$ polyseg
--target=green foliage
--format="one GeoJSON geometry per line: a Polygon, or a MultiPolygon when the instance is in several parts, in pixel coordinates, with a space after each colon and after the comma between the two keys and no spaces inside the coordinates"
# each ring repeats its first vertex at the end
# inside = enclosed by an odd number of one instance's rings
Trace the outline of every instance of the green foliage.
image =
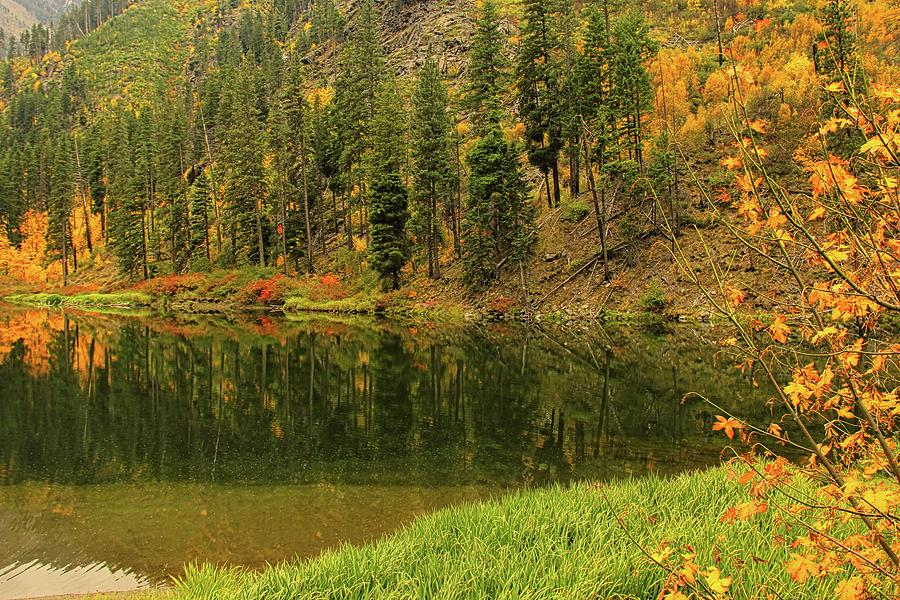
{"type": "Polygon", "coordinates": [[[503,52],[506,37],[501,28],[495,0],[485,0],[476,19],[472,46],[470,53],[467,77],[463,98],[463,108],[470,112],[476,133],[483,135],[489,128],[498,124],[505,113],[504,107],[509,76],[509,66],[503,52]]]}
{"type": "MultiPolygon", "coordinates": [[[[553,172],[553,198],[558,207],[560,200],[558,169],[558,156],[563,144],[560,93],[561,66],[556,57],[559,53],[561,41],[552,23],[558,15],[551,10],[553,5],[543,0],[524,0],[524,19],[516,66],[517,105],[520,118],[525,125],[525,132],[529,161],[542,172],[546,180],[549,171],[553,172]]],[[[552,208],[554,204],[548,193],[548,203],[552,208]]]]}
{"type": "Polygon", "coordinates": [[[666,308],[669,304],[669,301],[662,290],[656,282],[652,282],[648,290],[640,299],[640,304],[643,309],[649,312],[660,312],[666,308]]]}
{"type": "Polygon", "coordinates": [[[254,262],[264,267],[266,262],[263,216],[266,193],[263,166],[264,150],[258,92],[259,88],[258,69],[249,58],[245,58],[237,71],[233,87],[228,89],[223,106],[226,112],[223,119],[226,129],[222,139],[221,158],[226,167],[225,174],[225,201],[229,227],[231,231],[231,264],[254,262]]]}
{"type": "Polygon", "coordinates": [[[386,287],[398,289],[400,272],[410,256],[409,242],[406,233],[406,226],[408,218],[408,191],[399,171],[405,155],[405,110],[395,84],[389,81],[381,84],[378,94],[376,114],[373,123],[374,143],[370,160],[373,176],[369,214],[371,241],[369,249],[369,263],[381,275],[386,287]]]}
{"type": "Polygon", "coordinates": [[[448,108],[449,101],[446,89],[442,83],[436,61],[430,55],[421,69],[413,98],[413,110],[412,129],[414,231],[420,244],[427,248],[429,277],[440,277],[441,213],[448,214],[453,208],[454,174],[451,168],[451,124],[448,108]]]}
{"type": "Polygon", "coordinates": [[[578,223],[585,219],[592,211],[592,209],[587,202],[580,200],[574,200],[564,205],[562,220],[572,223],[578,223]]]}
{"type": "Polygon", "coordinates": [[[14,303],[31,305],[48,306],[96,307],[101,308],[106,307],[127,308],[149,306],[152,300],[149,295],[139,292],[120,292],[116,293],[97,293],[66,295],[50,293],[18,294],[5,297],[4,299],[14,303]]]}
{"type": "Polygon", "coordinates": [[[464,239],[463,256],[466,282],[470,287],[477,288],[484,286],[489,280],[497,276],[501,263],[508,261],[518,265],[526,259],[534,245],[534,210],[528,201],[528,194],[515,147],[504,139],[499,127],[495,126],[475,144],[467,158],[470,174],[470,191],[466,216],[463,222],[464,239]]]}
{"type": "MultiPolygon", "coordinates": [[[[520,492],[495,501],[447,509],[414,522],[409,528],[373,545],[339,548],[312,560],[292,562],[257,571],[211,566],[190,566],[176,587],[176,594],[185,599],[286,597],[399,598],[419,597],[456,599],[481,598],[657,598],[668,573],[645,554],[661,550],[664,543],[675,549],[690,544],[698,565],[720,565],[723,576],[734,577],[730,592],[736,598],[753,598],[762,590],[776,590],[784,597],[811,600],[831,596],[843,573],[798,584],[783,569],[793,549],[777,539],[784,530],[773,510],[745,522],[725,524],[719,519],[727,509],[745,500],[745,488],[727,477],[721,468],[669,478],[654,477],[603,484],[602,490],[592,483],[520,492]]],[[[798,482],[798,493],[814,494],[814,484],[805,479],[798,482]]]]}

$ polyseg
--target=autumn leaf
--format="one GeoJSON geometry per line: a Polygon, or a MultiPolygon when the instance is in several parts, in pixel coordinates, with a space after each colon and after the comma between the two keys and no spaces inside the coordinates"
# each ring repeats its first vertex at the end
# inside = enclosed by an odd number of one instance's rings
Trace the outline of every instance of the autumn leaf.
{"type": "Polygon", "coordinates": [[[794,582],[802,583],[806,581],[809,577],[818,572],[818,566],[815,561],[801,554],[793,553],[785,567],[788,574],[794,582]]]}
{"type": "Polygon", "coordinates": [[[720,160],[720,164],[727,169],[734,170],[741,169],[743,164],[741,159],[738,157],[727,157],[720,160]]]}
{"type": "Polygon", "coordinates": [[[839,600],[862,600],[868,597],[865,583],[860,576],[855,576],[838,584],[835,589],[835,597],[839,600]]]}
{"type": "Polygon", "coordinates": [[[704,576],[708,587],[713,592],[720,595],[726,594],[732,582],[732,577],[722,577],[720,570],[713,566],[704,576]]]}
{"type": "Polygon", "coordinates": [[[771,338],[775,341],[783,344],[787,342],[787,335],[791,333],[791,328],[786,323],[786,316],[777,314],[773,317],[773,321],[767,330],[771,338]]]}
{"type": "Polygon", "coordinates": [[[733,439],[735,430],[741,430],[746,426],[738,420],[733,418],[728,418],[718,415],[716,416],[717,422],[712,424],[712,431],[723,431],[727,435],[729,439],[733,439]]]}
{"type": "Polygon", "coordinates": [[[743,303],[746,299],[746,293],[740,289],[729,285],[726,291],[729,302],[733,308],[736,308],[743,303]]]}

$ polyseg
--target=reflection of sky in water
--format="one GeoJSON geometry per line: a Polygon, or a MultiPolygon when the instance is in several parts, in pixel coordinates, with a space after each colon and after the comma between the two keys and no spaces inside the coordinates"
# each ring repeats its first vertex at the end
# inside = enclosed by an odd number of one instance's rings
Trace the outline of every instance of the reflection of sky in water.
{"type": "Polygon", "coordinates": [[[53,595],[63,590],[68,594],[90,594],[100,592],[130,591],[148,587],[149,581],[126,570],[113,570],[104,564],[73,565],[57,566],[44,564],[37,560],[28,563],[14,563],[0,568],[0,600],[53,595]]]}

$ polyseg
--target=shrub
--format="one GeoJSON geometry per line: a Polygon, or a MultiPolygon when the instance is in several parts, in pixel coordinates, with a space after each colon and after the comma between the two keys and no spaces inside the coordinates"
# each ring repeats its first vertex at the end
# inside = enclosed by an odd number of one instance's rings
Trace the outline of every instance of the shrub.
{"type": "Polygon", "coordinates": [[[669,300],[658,285],[654,282],[650,286],[647,292],[641,297],[640,302],[642,308],[647,311],[651,312],[658,313],[665,309],[669,304],[669,300]]]}

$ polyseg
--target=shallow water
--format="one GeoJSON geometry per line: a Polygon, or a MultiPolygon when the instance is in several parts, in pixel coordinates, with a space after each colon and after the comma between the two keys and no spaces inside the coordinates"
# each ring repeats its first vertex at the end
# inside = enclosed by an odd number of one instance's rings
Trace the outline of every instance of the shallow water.
{"type": "Polygon", "coordinates": [[[0,598],[131,589],[165,582],[188,562],[203,561],[257,567],[296,556],[307,557],[343,543],[365,543],[391,532],[412,519],[445,506],[497,496],[512,489],[592,478],[670,474],[719,462],[723,439],[709,432],[714,410],[697,399],[681,402],[686,391],[697,391],[736,413],[762,420],[760,394],[716,356],[704,330],[595,332],[575,337],[512,326],[475,327],[407,326],[371,321],[293,320],[259,317],[237,322],[143,318],[28,309],[0,306],[0,540],[0,598]]]}

